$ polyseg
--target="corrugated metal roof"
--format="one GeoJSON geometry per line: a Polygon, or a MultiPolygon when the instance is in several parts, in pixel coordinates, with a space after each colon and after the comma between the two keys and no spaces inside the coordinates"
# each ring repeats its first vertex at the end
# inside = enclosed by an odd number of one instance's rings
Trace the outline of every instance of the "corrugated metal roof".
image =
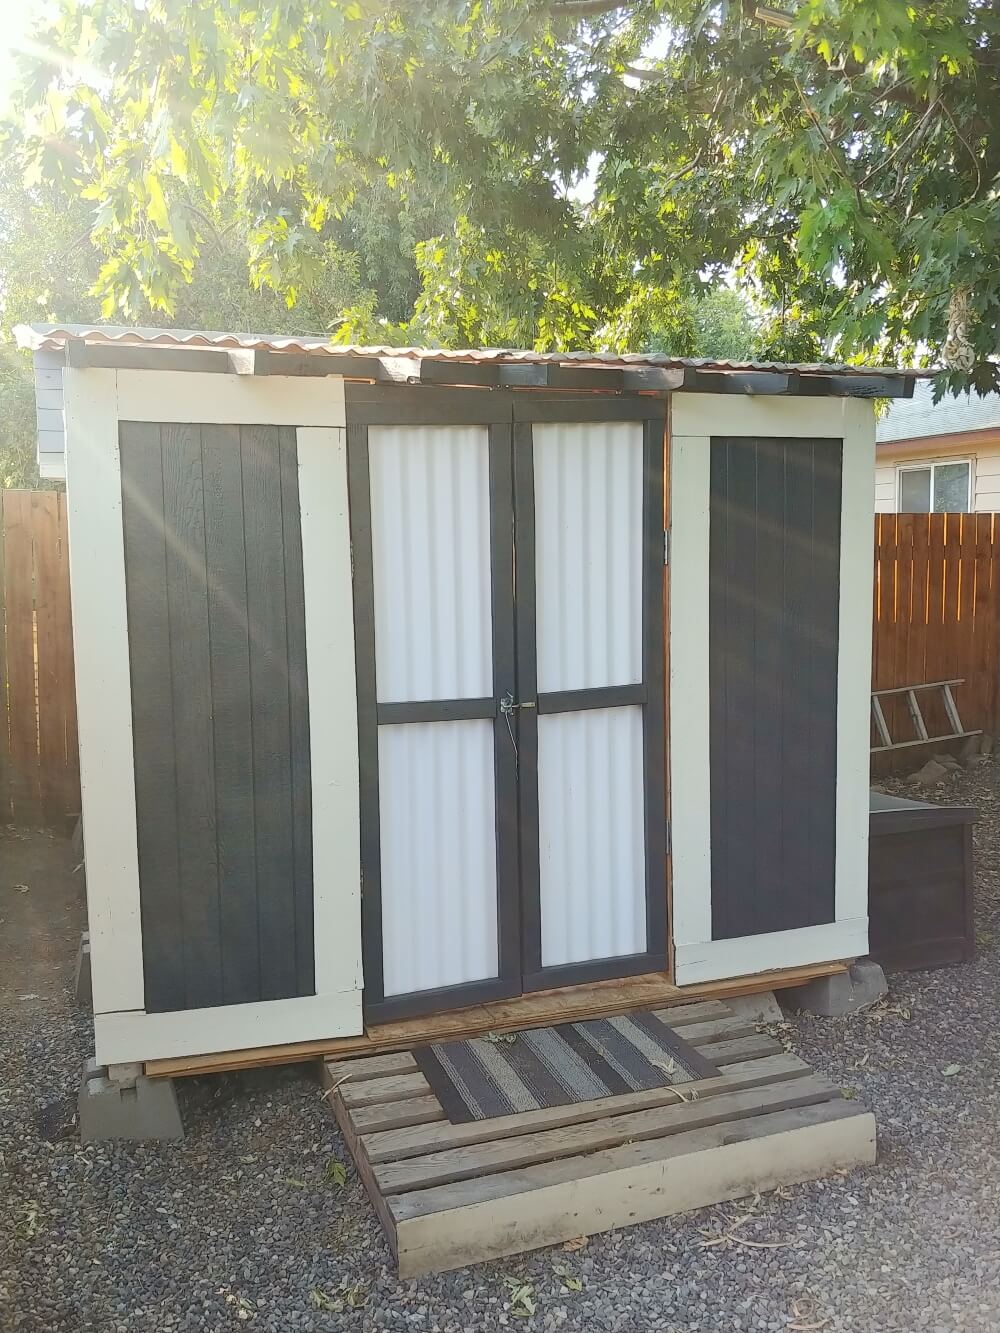
{"type": "Polygon", "coordinates": [[[801,374],[882,375],[904,378],[926,376],[933,372],[906,369],[837,364],[746,361],[674,357],[658,353],[552,352],[543,353],[517,349],[437,349],[410,347],[339,345],[322,336],[294,336],[104,325],[40,324],[17,326],[14,331],[19,346],[33,350],[59,350],[74,340],[93,345],[110,343],[123,346],[174,347],[258,350],[322,355],[384,357],[494,363],[545,363],[616,367],[643,366],[714,371],[794,371],[801,374]]]}

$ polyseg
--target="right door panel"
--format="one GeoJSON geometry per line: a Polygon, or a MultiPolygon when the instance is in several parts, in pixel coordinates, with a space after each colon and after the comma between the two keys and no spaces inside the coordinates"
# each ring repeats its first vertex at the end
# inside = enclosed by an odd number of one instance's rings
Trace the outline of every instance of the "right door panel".
{"type": "Polygon", "coordinates": [[[525,989],[540,988],[632,974],[664,966],[665,928],[662,684],[650,662],[662,661],[662,422],[614,419],[594,422],[540,421],[515,428],[519,725],[525,989]]]}

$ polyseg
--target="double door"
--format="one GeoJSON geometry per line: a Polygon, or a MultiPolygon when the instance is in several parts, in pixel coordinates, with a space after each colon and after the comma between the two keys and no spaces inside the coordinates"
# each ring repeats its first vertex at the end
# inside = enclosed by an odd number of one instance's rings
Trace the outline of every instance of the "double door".
{"type": "Polygon", "coordinates": [[[666,961],[663,645],[663,408],[655,398],[545,396],[358,386],[347,397],[361,759],[363,920],[366,1010],[375,1019],[430,1012],[547,988],[662,969],[666,961]]]}

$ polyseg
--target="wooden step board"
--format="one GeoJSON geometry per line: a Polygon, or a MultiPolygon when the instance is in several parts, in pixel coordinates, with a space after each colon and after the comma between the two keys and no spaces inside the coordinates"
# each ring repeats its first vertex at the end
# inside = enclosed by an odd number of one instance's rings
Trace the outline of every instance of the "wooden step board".
{"type": "Polygon", "coordinates": [[[322,1074],[327,1096],[397,1260],[400,1277],[443,1271],[751,1194],[875,1161],[875,1117],[798,1059],[718,1001],[674,1006],[657,1012],[721,1071],[718,1077],[661,1088],[468,1123],[451,1124],[409,1051],[326,1062],[322,1074]]]}

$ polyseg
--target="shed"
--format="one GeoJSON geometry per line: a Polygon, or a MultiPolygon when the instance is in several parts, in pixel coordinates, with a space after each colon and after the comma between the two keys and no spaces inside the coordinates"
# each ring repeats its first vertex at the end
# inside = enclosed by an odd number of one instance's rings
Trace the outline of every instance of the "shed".
{"type": "Polygon", "coordinates": [[[871,398],[909,395],[913,380],[903,371],[683,361],[662,356],[333,347],[327,340],[108,327],[40,326],[19,331],[39,363],[44,470],[66,476],[96,1045],[99,1063],[144,1062],[153,1071],[324,1049],[357,1049],[448,1025],[509,1026],[509,1022],[790,981],[867,952],[868,775],[874,424],[871,398]]]}

